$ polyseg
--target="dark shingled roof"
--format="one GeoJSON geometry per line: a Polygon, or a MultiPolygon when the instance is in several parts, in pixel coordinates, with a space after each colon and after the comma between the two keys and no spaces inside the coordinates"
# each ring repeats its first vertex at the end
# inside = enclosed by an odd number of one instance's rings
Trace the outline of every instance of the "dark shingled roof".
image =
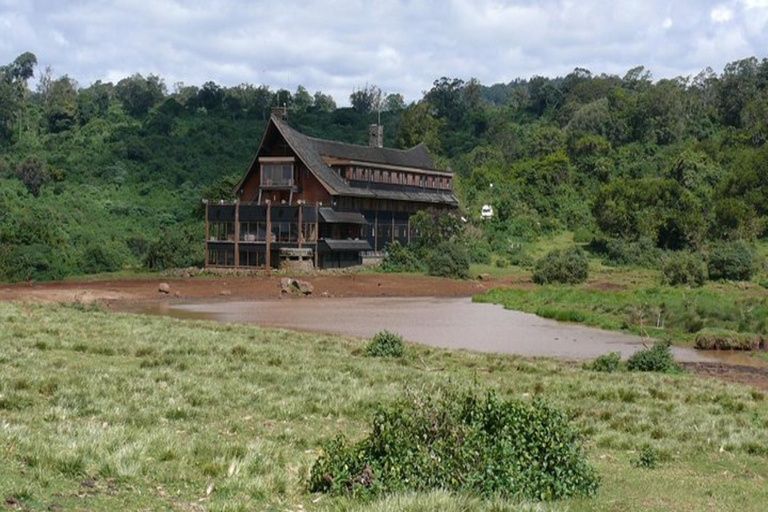
{"type": "Polygon", "coordinates": [[[367,240],[346,240],[324,239],[321,241],[332,251],[369,251],[373,249],[367,240]]]}
{"type": "Polygon", "coordinates": [[[332,194],[357,197],[415,201],[421,202],[458,205],[458,200],[451,192],[423,191],[418,192],[351,187],[337,172],[326,164],[323,157],[329,157],[405,167],[411,167],[426,170],[437,170],[422,143],[408,150],[362,146],[312,138],[298,132],[281,119],[272,116],[271,121],[279,131],[297,155],[327,187],[332,194]]]}
{"type": "Polygon", "coordinates": [[[335,223],[358,224],[368,224],[364,216],[358,212],[340,212],[328,207],[321,207],[318,212],[325,223],[335,223]]]}

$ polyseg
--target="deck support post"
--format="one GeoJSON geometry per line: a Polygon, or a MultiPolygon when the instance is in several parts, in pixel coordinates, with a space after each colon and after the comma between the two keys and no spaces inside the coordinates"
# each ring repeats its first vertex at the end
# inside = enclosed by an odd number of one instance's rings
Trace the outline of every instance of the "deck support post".
{"type": "Polygon", "coordinates": [[[298,248],[302,248],[303,234],[303,214],[302,216],[303,210],[303,205],[299,201],[298,208],[298,236],[297,238],[298,248]]]}
{"type": "Polygon", "coordinates": [[[272,236],[271,215],[271,201],[267,200],[266,202],[267,206],[266,219],[266,232],[265,265],[266,274],[270,276],[271,268],[271,240],[272,236]]]}
{"type": "Polygon", "coordinates": [[[319,233],[319,204],[315,202],[315,252],[314,250],[315,269],[319,269],[319,238],[320,240],[319,233]]]}
{"type": "Polygon", "coordinates": [[[204,262],[204,268],[207,269],[209,265],[209,204],[208,200],[204,200],[205,208],[205,227],[204,262]]]}
{"type": "Polygon", "coordinates": [[[240,233],[239,216],[240,202],[238,199],[235,203],[234,235],[234,265],[235,269],[239,269],[239,243],[240,233]]]}

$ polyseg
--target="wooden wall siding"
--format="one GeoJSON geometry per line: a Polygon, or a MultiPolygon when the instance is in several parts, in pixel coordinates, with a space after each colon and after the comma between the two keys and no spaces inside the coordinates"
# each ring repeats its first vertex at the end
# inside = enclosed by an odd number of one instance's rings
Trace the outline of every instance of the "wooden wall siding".
{"type": "Polygon", "coordinates": [[[357,182],[358,185],[362,183],[376,184],[399,185],[411,188],[426,189],[448,191],[452,190],[452,176],[435,175],[432,173],[423,173],[416,171],[386,170],[378,169],[371,167],[347,166],[339,169],[340,175],[351,183],[357,182]]]}

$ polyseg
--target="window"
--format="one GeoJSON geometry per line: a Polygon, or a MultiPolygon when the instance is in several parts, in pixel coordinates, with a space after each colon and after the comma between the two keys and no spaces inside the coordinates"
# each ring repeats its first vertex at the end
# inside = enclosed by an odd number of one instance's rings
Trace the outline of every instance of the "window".
{"type": "Polygon", "coordinates": [[[261,186],[271,187],[289,187],[293,186],[293,163],[266,163],[261,165],[261,186]]]}

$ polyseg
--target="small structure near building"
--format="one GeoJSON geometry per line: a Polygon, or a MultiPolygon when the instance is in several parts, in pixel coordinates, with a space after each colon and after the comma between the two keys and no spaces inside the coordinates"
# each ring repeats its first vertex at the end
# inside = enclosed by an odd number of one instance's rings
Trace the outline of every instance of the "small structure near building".
{"type": "Polygon", "coordinates": [[[483,220],[487,220],[492,218],[494,214],[492,206],[487,204],[482,206],[481,211],[481,217],[483,220]]]}

